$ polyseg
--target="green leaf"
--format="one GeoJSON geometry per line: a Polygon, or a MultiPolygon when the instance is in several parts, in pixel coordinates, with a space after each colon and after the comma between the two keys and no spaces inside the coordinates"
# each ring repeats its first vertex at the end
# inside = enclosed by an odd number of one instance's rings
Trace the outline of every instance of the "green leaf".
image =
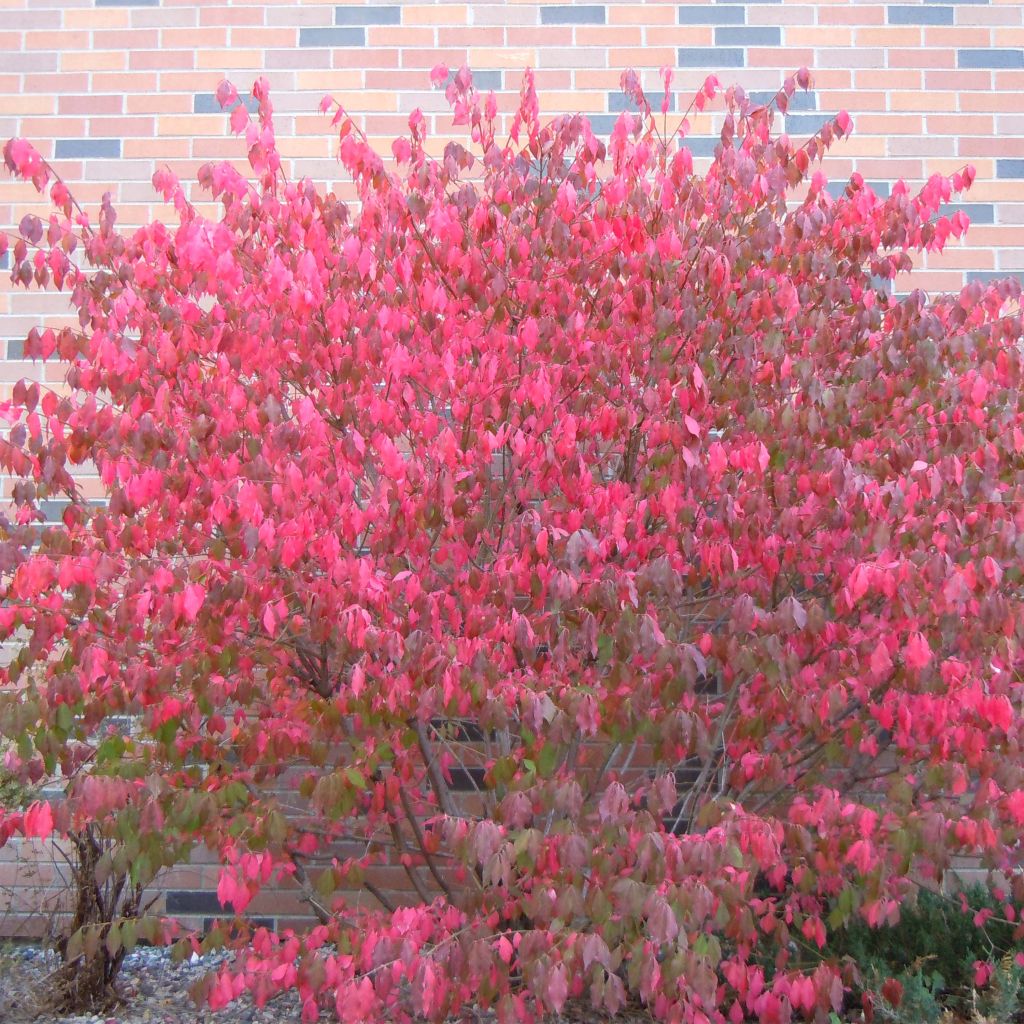
{"type": "Polygon", "coordinates": [[[74,715],[69,705],[63,703],[58,705],[56,710],[55,719],[57,726],[66,733],[69,732],[74,722],[74,715]]]}
{"type": "Polygon", "coordinates": [[[537,768],[537,772],[541,778],[549,778],[553,774],[559,759],[559,750],[558,746],[552,743],[545,743],[538,754],[536,764],[537,768]]]}

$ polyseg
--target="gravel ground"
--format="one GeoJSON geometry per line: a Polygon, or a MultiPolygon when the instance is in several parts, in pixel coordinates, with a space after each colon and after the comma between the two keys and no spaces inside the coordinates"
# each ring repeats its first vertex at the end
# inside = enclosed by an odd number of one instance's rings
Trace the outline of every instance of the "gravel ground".
{"type": "MultiPolygon", "coordinates": [[[[44,1010],[47,992],[47,977],[57,964],[56,958],[34,946],[0,949],[0,1024],[188,1024],[300,1024],[300,1009],[297,997],[293,994],[276,999],[262,1009],[256,1008],[249,999],[241,999],[215,1014],[206,1007],[197,1008],[188,993],[192,984],[223,961],[224,955],[211,955],[180,964],[172,964],[168,949],[138,948],[126,957],[117,983],[124,1003],[103,1014],[79,1016],[60,1016],[44,1010]]],[[[604,1024],[609,1018],[582,1007],[566,1007],[566,1013],[550,1024],[604,1024]]],[[[627,1011],[616,1018],[616,1024],[651,1024],[652,1018],[642,1011],[627,1011]]],[[[478,1024],[493,1024],[493,1015],[480,1013],[478,1024]]]]}
{"type": "Polygon", "coordinates": [[[45,1006],[47,978],[58,962],[53,955],[33,947],[15,947],[0,954],[0,1021],[4,1024],[112,1024],[297,1024],[300,1020],[299,1001],[294,995],[280,997],[260,1010],[247,999],[239,1000],[215,1014],[205,1007],[198,1008],[188,995],[191,985],[221,962],[223,957],[210,956],[179,964],[172,963],[167,949],[139,948],[126,957],[118,982],[124,1004],[100,1015],[62,1016],[39,1011],[45,1006]]]}

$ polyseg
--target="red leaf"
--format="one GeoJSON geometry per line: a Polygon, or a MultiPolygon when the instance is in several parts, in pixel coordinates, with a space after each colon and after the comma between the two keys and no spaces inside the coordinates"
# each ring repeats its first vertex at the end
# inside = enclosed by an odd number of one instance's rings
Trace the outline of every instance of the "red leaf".
{"type": "Polygon", "coordinates": [[[884,998],[892,1007],[898,1007],[902,1001],[903,995],[903,985],[896,979],[890,978],[883,983],[881,991],[884,998]]]}
{"type": "Polygon", "coordinates": [[[26,837],[47,838],[53,832],[54,820],[52,809],[49,803],[43,802],[35,802],[29,806],[24,815],[23,824],[23,832],[26,837]]]}

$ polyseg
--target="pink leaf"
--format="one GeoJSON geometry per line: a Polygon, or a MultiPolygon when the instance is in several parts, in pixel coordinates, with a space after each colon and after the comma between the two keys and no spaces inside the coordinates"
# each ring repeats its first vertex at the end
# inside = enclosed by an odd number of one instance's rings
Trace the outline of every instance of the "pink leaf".
{"type": "Polygon", "coordinates": [[[908,667],[916,671],[923,669],[931,661],[932,653],[929,643],[922,633],[916,631],[909,638],[904,648],[904,660],[908,667]]]}
{"type": "Polygon", "coordinates": [[[885,675],[892,669],[892,661],[887,647],[884,641],[879,641],[871,656],[870,665],[872,672],[877,678],[885,675]]]}
{"type": "Polygon", "coordinates": [[[49,803],[43,802],[35,802],[29,806],[24,815],[23,830],[25,836],[45,839],[53,832],[54,820],[52,809],[49,803]]]}
{"type": "Polygon", "coordinates": [[[222,109],[226,109],[238,101],[238,95],[237,90],[231,82],[225,79],[219,83],[216,93],[216,98],[222,109]]]}
{"type": "Polygon", "coordinates": [[[237,134],[245,130],[249,122],[249,114],[244,104],[240,104],[232,110],[230,117],[230,124],[231,130],[237,134]]]}
{"type": "Polygon", "coordinates": [[[566,969],[564,963],[558,963],[549,973],[546,992],[548,1004],[555,1014],[561,1013],[568,996],[568,983],[566,969]]]}
{"type": "Polygon", "coordinates": [[[195,621],[196,618],[205,600],[206,594],[205,588],[200,584],[192,584],[185,588],[183,595],[182,606],[186,616],[189,621],[195,621]]]}

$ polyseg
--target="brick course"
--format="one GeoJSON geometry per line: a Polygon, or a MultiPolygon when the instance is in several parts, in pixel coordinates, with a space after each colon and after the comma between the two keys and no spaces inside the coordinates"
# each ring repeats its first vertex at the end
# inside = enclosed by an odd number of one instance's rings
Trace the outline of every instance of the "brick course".
{"type": "MultiPolygon", "coordinates": [[[[979,181],[959,205],[976,226],[964,241],[916,272],[912,284],[938,290],[1024,271],[1021,227],[1024,223],[1024,6],[1017,0],[951,0],[939,3],[875,3],[868,0],[724,0],[713,2],[439,2],[349,3],[204,0],[0,0],[0,134],[29,136],[92,207],[111,189],[124,227],[167,213],[148,185],[154,169],[166,163],[186,182],[208,158],[244,158],[244,142],[228,137],[227,120],[213,96],[221,78],[228,74],[243,93],[261,73],[270,81],[287,169],[342,189],[327,122],[315,113],[323,92],[333,92],[385,151],[414,106],[423,105],[439,152],[449,123],[443,99],[429,92],[429,70],[438,60],[475,67],[480,85],[498,91],[501,110],[511,110],[525,64],[536,67],[546,113],[586,110],[598,131],[608,134],[627,103],[617,88],[622,67],[633,64],[660,107],[659,65],[677,65],[677,89],[694,90],[712,71],[768,100],[787,73],[803,62],[815,72],[816,92],[796,98],[781,128],[803,138],[843,106],[855,120],[855,136],[835,149],[825,165],[833,195],[842,194],[845,176],[858,169],[880,195],[901,174],[918,184],[930,174],[975,162],[979,181]]],[[[59,298],[16,292],[3,280],[0,299],[0,398],[23,376],[44,377],[44,370],[23,360],[22,338],[41,316],[59,317],[64,309],[59,298]]],[[[23,847],[0,850],[0,931],[40,934],[46,920],[30,910],[34,884],[54,882],[52,863],[23,847]],[[3,917],[4,892],[13,893],[3,917]]],[[[216,871],[198,865],[180,869],[166,880],[168,906],[199,925],[209,916],[216,871]]],[[[43,210],[31,187],[0,177],[0,222],[11,228],[27,209],[43,210]]],[[[691,146],[698,162],[710,158],[717,143],[713,118],[695,118],[691,146]]],[[[279,919],[294,913],[294,897],[271,893],[258,910],[279,919]]]]}

